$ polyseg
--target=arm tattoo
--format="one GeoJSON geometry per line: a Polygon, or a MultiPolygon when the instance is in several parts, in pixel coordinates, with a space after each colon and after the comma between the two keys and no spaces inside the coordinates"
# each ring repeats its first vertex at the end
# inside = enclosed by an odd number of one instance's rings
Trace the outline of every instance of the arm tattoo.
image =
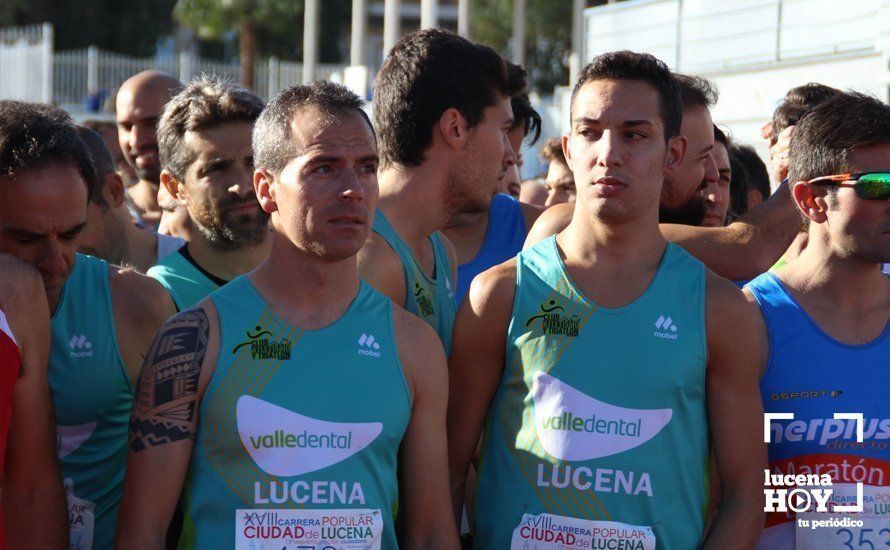
{"type": "Polygon", "coordinates": [[[130,426],[130,444],[133,451],[138,452],[150,447],[195,437],[194,421],[199,377],[209,338],[209,322],[204,310],[192,310],[175,316],[167,322],[155,339],[141,369],[130,426]]]}

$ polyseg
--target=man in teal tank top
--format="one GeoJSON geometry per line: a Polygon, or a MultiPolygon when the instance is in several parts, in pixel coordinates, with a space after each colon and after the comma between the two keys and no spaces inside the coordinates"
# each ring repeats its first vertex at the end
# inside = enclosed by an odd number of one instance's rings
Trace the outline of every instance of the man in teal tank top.
{"type": "Polygon", "coordinates": [[[273,219],[272,253],[258,268],[236,279],[167,323],[155,341],[140,378],[131,426],[131,447],[117,543],[122,548],[161,548],[180,493],[183,499],[183,530],[179,548],[449,548],[458,547],[449,505],[444,426],[448,376],[443,349],[433,330],[358,278],[356,255],[369,233],[377,197],[375,136],[359,97],[337,84],[318,82],[284,91],[269,103],[254,129],[255,184],[258,200],[273,219]],[[402,538],[397,540],[394,520],[398,517],[402,538]]]}
{"type": "Polygon", "coordinates": [[[160,179],[169,194],[187,207],[194,229],[191,240],[178,251],[161,260],[147,272],[168,289],[179,310],[187,309],[230,280],[256,267],[268,254],[271,241],[268,237],[268,216],[260,207],[253,190],[251,136],[253,125],[264,105],[257,95],[243,87],[204,76],[190,83],[166,104],[158,129],[159,149],[162,168],[160,179]]]}
{"type": "Polygon", "coordinates": [[[679,86],[666,66],[650,55],[624,51],[601,55],[583,70],[573,93],[571,135],[563,137],[563,146],[579,192],[572,221],[564,231],[477,277],[458,316],[452,356],[448,429],[454,507],[463,501],[463,481],[485,423],[475,502],[475,541],[478,548],[639,548],[643,549],[750,548],[762,524],[762,411],[755,374],[749,368],[757,359],[756,316],[736,286],[714,275],[682,249],[665,241],[658,228],[660,184],[686,152],[679,131],[682,113],[679,86]],[[713,446],[724,496],[710,532],[704,532],[709,496],[709,450],[713,446]]]}
{"type": "Polygon", "coordinates": [[[455,312],[456,252],[440,231],[455,214],[486,211],[513,153],[505,135],[512,126],[511,97],[525,88],[525,71],[508,72],[507,63],[496,51],[440,29],[427,29],[407,35],[391,50],[377,76],[374,91],[374,114],[380,141],[380,202],[372,233],[359,257],[359,275],[395,302],[434,326],[448,353],[455,312]]]}
{"type": "Polygon", "coordinates": [[[79,236],[85,224],[88,195],[96,190],[97,179],[87,150],[65,114],[39,105],[0,101],[0,156],[5,162],[0,169],[0,252],[14,255],[33,265],[42,275],[51,317],[51,341],[48,373],[58,434],[58,454],[68,502],[69,548],[83,550],[111,548],[124,475],[129,415],[133,399],[132,382],[158,328],[175,310],[166,292],[155,280],[89,256],[76,254],[79,236]]]}

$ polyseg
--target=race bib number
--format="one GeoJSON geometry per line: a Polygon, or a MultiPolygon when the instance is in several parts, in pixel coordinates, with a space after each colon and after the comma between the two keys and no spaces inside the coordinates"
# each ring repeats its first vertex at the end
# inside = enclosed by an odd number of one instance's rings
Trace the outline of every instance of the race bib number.
{"type": "MultiPolygon", "coordinates": [[[[864,485],[863,490],[863,513],[818,513],[812,512],[798,513],[795,531],[795,550],[869,550],[881,548],[890,548],[890,487],[864,485]]],[[[828,502],[830,506],[855,504],[856,496],[856,484],[834,484],[834,492],[828,502]]]]}
{"type": "Polygon", "coordinates": [[[383,528],[383,520],[379,509],[302,510],[294,509],[277,510],[261,509],[238,509],[236,513],[235,546],[237,550],[380,550],[383,528]]]}
{"type": "Polygon", "coordinates": [[[520,523],[513,532],[510,550],[575,550],[603,548],[629,550],[656,550],[656,538],[651,527],[625,524],[620,522],[587,520],[548,514],[531,515],[524,514],[520,523]]]}
{"type": "Polygon", "coordinates": [[[68,477],[64,482],[66,492],[69,521],[69,550],[92,550],[93,546],[94,522],[95,503],[89,501],[75,496],[73,492],[73,481],[68,477]]]}

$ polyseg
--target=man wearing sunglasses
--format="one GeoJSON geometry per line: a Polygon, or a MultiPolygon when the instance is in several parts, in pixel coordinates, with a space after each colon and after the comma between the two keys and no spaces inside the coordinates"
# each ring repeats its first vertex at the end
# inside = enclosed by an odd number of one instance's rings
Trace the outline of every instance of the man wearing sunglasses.
{"type": "Polygon", "coordinates": [[[865,503],[864,511],[853,516],[862,526],[816,529],[799,526],[797,519],[811,521],[844,516],[838,513],[769,513],[759,548],[773,549],[866,547],[883,545],[890,522],[890,512],[880,504],[890,499],[890,399],[886,398],[890,375],[890,278],[881,271],[881,264],[890,260],[890,107],[864,94],[846,93],[825,101],[800,121],[791,144],[789,177],[794,201],[808,224],[808,246],[795,261],[751,281],[745,289],[749,299],[759,304],[771,344],[762,361],[761,389],[766,413],[794,413],[794,420],[773,421],[770,428],[769,467],[773,474],[828,473],[832,482],[829,506],[865,503]],[[833,418],[836,412],[863,414],[863,439],[856,441],[856,421],[833,418]],[[857,483],[863,483],[862,497],[857,497],[857,483]]]}

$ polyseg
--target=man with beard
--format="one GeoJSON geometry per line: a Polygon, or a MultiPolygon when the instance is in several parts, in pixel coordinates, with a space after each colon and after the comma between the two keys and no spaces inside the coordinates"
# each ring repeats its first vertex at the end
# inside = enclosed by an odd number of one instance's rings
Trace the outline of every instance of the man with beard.
{"type": "MultiPolygon", "coordinates": [[[[680,245],[717,274],[732,280],[748,280],[769,269],[791,243],[800,225],[799,218],[795,212],[787,185],[782,185],[771,198],[730,225],[723,227],[698,227],[705,215],[704,193],[719,182],[719,175],[712,153],[714,142],[713,124],[708,106],[716,102],[716,93],[706,80],[696,77],[675,74],[680,84],[683,101],[683,118],[680,135],[686,140],[687,152],[686,157],[672,174],[664,177],[659,208],[659,218],[662,232],[668,240],[680,245]]],[[[539,218],[526,240],[525,249],[568,227],[574,210],[570,205],[558,205],[549,209],[539,218]]]]}
{"type": "Polygon", "coordinates": [[[78,550],[111,549],[125,469],[128,420],[133,400],[133,381],[159,327],[175,310],[168,294],[155,280],[76,252],[87,217],[87,201],[99,186],[89,154],[66,113],[46,106],[12,101],[0,101],[0,252],[15,256],[34,266],[41,275],[51,318],[48,374],[57,429],[58,454],[67,495],[70,548],[78,550]]]}
{"type": "Polygon", "coordinates": [[[506,61],[491,48],[473,43],[442,29],[427,29],[407,35],[391,50],[375,80],[374,113],[379,134],[380,168],[380,199],[372,234],[359,256],[359,274],[376,288],[435,328],[448,352],[455,315],[454,301],[456,252],[440,231],[456,214],[487,211],[513,153],[506,134],[514,126],[510,99],[525,88],[525,75],[511,74],[506,61]]]}
{"type": "Polygon", "coordinates": [[[100,186],[91,197],[87,209],[87,226],[81,236],[79,252],[95,256],[115,265],[130,266],[143,273],[163,258],[177,250],[184,244],[184,240],[141,228],[135,225],[125,204],[125,188],[120,175],[115,171],[113,158],[102,137],[96,132],[84,126],[77,126],[78,135],[90,151],[100,186]]]}
{"type": "Polygon", "coordinates": [[[139,217],[138,221],[154,228],[160,222],[161,213],[157,197],[160,179],[160,165],[158,149],[157,126],[166,103],[182,86],[178,80],[169,74],[151,70],[138,73],[127,80],[121,85],[116,98],[116,114],[118,130],[118,141],[125,160],[135,171],[138,181],[127,190],[139,217]]]}
{"type": "Polygon", "coordinates": [[[192,239],[177,252],[166,257],[148,272],[169,290],[179,310],[188,308],[228,281],[254,268],[267,256],[270,245],[267,214],[261,209],[252,185],[253,163],[251,136],[253,125],[263,108],[263,101],[244,87],[205,77],[191,83],[167,103],[158,128],[160,157],[163,168],[160,179],[170,195],[186,206],[194,226],[192,239]]]}
{"type": "Polygon", "coordinates": [[[808,224],[808,244],[799,257],[783,267],[755,278],[744,289],[750,301],[758,304],[763,316],[760,331],[770,344],[761,350],[758,373],[766,413],[792,413],[794,421],[771,421],[768,470],[775,475],[799,474],[814,465],[829,477],[832,487],[827,505],[833,513],[769,512],[758,548],[766,550],[789,550],[797,548],[845,548],[850,541],[859,541],[856,547],[877,546],[884,540],[890,514],[885,504],[890,474],[890,451],[886,444],[890,406],[886,391],[890,380],[890,278],[881,272],[881,263],[890,259],[890,107],[877,99],[854,93],[838,93],[811,109],[797,124],[791,144],[788,174],[796,207],[808,224]],[[860,520],[847,529],[815,529],[798,527],[803,517],[814,523],[833,516],[838,520],[860,520]],[[864,506],[859,514],[847,515],[835,507],[847,504],[864,506]],[[836,418],[839,411],[861,412],[860,422],[836,418]]]}
{"type": "Polygon", "coordinates": [[[288,89],[272,99],[256,124],[253,143],[257,164],[252,180],[263,209],[272,216],[272,251],[258,268],[219,289],[195,307],[170,319],[158,336],[142,371],[131,427],[131,447],[117,548],[160,549],[181,492],[184,504],[184,531],[178,548],[359,548],[456,549],[458,544],[448,503],[444,419],[448,376],[442,347],[432,329],[358,278],[356,256],[368,236],[377,196],[377,156],[374,132],[359,97],[337,84],[318,82],[288,89]],[[394,523],[397,508],[401,541],[394,523]]]}

